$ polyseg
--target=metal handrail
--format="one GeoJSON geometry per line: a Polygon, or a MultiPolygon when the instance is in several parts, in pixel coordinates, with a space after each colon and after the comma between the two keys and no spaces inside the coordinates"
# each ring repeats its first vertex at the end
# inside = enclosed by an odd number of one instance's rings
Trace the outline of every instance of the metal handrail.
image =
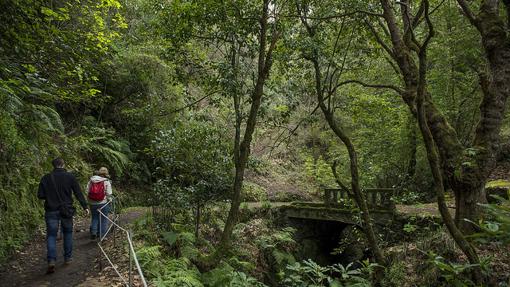
{"type": "MultiPolygon", "coordinates": [[[[100,215],[99,224],[99,233],[100,237],[98,243],[97,243],[101,251],[108,261],[116,273],[121,279],[125,285],[131,287],[133,282],[132,279],[132,261],[135,261],[135,266],[144,287],[148,287],[146,281],[140,266],[133,246],[131,232],[127,230],[115,222],[118,220],[118,215],[115,216],[113,220],[103,213],[102,209],[109,205],[113,206],[112,210],[114,211],[114,207],[115,207],[113,198],[111,197],[105,205],[98,209],[100,215]],[[126,235],[129,247],[129,274],[127,280],[123,277],[115,266],[110,258],[106,253],[101,244],[101,243],[109,233],[111,230],[115,230],[114,226],[124,232],[126,235]],[[101,217],[105,218],[111,223],[104,235],[101,235],[101,217]]],[[[114,238],[115,240],[115,233],[114,238]]]]}

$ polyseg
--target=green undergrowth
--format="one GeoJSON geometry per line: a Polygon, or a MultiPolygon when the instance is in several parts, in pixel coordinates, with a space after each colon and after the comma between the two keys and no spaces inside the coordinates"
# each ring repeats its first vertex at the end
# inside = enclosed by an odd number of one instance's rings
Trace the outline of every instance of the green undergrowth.
{"type": "Polygon", "coordinates": [[[285,228],[276,227],[271,209],[260,208],[260,211],[244,210],[245,214],[241,216],[241,221],[234,230],[231,250],[220,260],[211,264],[209,255],[213,254],[223,225],[221,214],[217,209],[211,211],[216,215],[211,217],[206,216],[206,223],[202,224],[198,239],[193,232],[193,226],[187,222],[179,222],[179,216],[175,215],[173,222],[169,225],[161,225],[150,213],[133,224],[138,258],[148,280],[155,286],[224,287],[302,286],[372,286],[368,283],[369,273],[356,268],[352,265],[344,267],[338,264],[331,266],[321,266],[310,260],[300,262],[293,256],[299,245],[294,239],[295,229],[289,227],[285,228]]]}
{"type": "MultiPolygon", "coordinates": [[[[257,278],[252,275],[256,273],[257,264],[248,260],[253,249],[246,248],[242,251],[236,248],[230,256],[215,264],[215,268],[208,270],[200,267],[204,264],[206,256],[214,251],[211,242],[201,237],[197,239],[192,232],[192,227],[179,224],[173,224],[171,230],[165,230],[159,229],[153,219],[149,216],[137,221],[134,226],[138,247],[137,252],[142,268],[149,279],[155,286],[209,286],[213,287],[228,286],[266,286],[257,278]]],[[[282,231],[267,237],[262,237],[256,244],[265,248],[271,248],[275,255],[276,259],[282,262],[288,255],[277,249],[279,242],[285,243],[291,241],[290,231],[282,231]]],[[[239,235],[248,232],[246,224],[237,228],[235,234],[239,235]]],[[[209,231],[205,230],[204,235],[209,231]]]]}
{"type": "MultiPolygon", "coordinates": [[[[298,261],[294,255],[302,243],[294,241],[295,229],[278,227],[275,223],[278,217],[274,209],[261,207],[257,209],[242,209],[240,220],[233,233],[232,247],[222,260],[211,265],[207,255],[213,254],[222,228],[225,208],[212,209],[209,215],[205,216],[197,239],[193,233],[193,226],[180,215],[175,214],[170,225],[164,227],[150,215],[137,221],[134,226],[136,236],[137,252],[144,271],[150,281],[156,286],[297,286],[371,286],[370,278],[374,265],[368,262],[357,263],[344,266],[339,264],[322,266],[310,260],[298,261]]],[[[389,263],[385,270],[381,286],[474,286],[470,278],[470,272],[474,266],[466,261],[445,228],[432,217],[412,217],[405,217],[395,228],[401,228],[400,233],[395,235],[395,240],[385,239],[384,250],[389,263]]],[[[495,282],[501,286],[509,286],[504,283],[510,267],[508,236],[508,201],[500,198],[498,204],[484,205],[490,216],[480,223],[482,233],[469,238],[479,251],[481,261],[480,265],[488,282],[495,282]]]]}
{"type": "MultiPolygon", "coordinates": [[[[471,272],[476,265],[469,264],[448,233],[446,228],[432,219],[409,217],[407,223],[403,225],[401,242],[386,247],[385,252],[389,265],[386,269],[382,286],[435,286],[439,287],[454,286],[467,287],[476,286],[471,279],[471,272]]],[[[487,285],[483,286],[509,286],[508,279],[508,272],[510,268],[510,259],[507,255],[510,251],[508,227],[509,217],[507,201],[502,203],[486,205],[490,216],[480,223],[480,233],[467,237],[477,249],[480,257],[480,266],[487,285]]]]}

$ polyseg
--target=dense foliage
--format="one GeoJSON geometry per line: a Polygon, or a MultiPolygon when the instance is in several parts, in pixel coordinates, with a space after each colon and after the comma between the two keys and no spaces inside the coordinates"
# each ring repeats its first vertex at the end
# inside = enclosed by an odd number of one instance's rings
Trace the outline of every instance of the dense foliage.
{"type": "Polygon", "coordinates": [[[99,150],[102,155],[116,164],[117,169],[123,168],[128,160],[122,143],[113,138],[111,133],[98,126],[96,138],[82,138],[78,133],[83,117],[72,116],[81,110],[97,107],[100,101],[99,78],[102,60],[109,52],[112,41],[119,37],[119,31],[127,26],[119,12],[120,3],[116,1],[88,1],[82,5],[73,5],[69,3],[54,3],[50,1],[6,1],[2,6],[0,17],[2,28],[0,36],[0,50],[2,54],[0,61],[0,154],[2,169],[0,176],[3,183],[0,191],[2,195],[0,217],[0,229],[2,236],[0,244],[0,258],[4,257],[7,250],[18,245],[41,219],[41,206],[35,196],[39,177],[49,168],[49,160],[59,154],[67,159],[69,168],[81,174],[91,174],[91,168],[85,159],[99,150]]]}
{"type": "Polygon", "coordinates": [[[0,205],[0,263],[20,247],[41,223],[44,210],[35,193],[40,177],[50,170],[50,159],[63,156],[69,168],[83,184],[98,166],[110,168],[119,200],[125,204],[151,205],[166,213],[139,227],[140,260],[153,284],[163,286],[365,286],[375,283],[399,285],[406,279],[405,259],[413,266],[432,268],[414,283],[482,285],[487,282],[491,267],[486,253],[504,251],[509,242],[508,198],[486,205],[486,182],[490,179],[508,179],[508,141],[510,133],[506,100],[510,93],[509,1],[444,1],[436,0],[368,1],[298,0],[294,1],[128,0],[5,0],[0,13],[0,205]],[[291,229],[280,226],[268,200],[320,200],[323,187],[340,187],[353,193],[353,207],[362,226],[356,240],[368,242],[359,256],[380,264],[322,265],[294,256],[307,244],[291,229]],[[392,200],[399,204],[437,204],[445,230],[414,217],[390,231],[372,225],[363,190],[370,187],[395,188],[392,200]],[[398,231],[420,248],[399,250],[398,231]],[[430,242],[435,241],[453,246],[444,250],[430,242]],[[454,218],[447,207],[456,205],[454,218]],[[265,201],[250,205],[242,201],[265,201]]]}

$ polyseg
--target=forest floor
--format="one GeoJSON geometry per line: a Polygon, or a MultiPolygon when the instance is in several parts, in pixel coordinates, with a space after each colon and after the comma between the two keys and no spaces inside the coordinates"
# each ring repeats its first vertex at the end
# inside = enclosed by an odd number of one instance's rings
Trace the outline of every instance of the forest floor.
{"type": "MultiPolygon", "coordinates": [[[[58,255],[55,273],[49,275],[45,274],[47,266],[46,259],[45,231],[43,227],[36,232],[33,237],[24,248],[16,253],[13,257],[0,271],[0,286],[49,286],[53,287],[86,286],[116,286],[119,280],[104,260],[101,271],[98,258],[102,258],[102,256],[96,242],[91,240],[88,230],[89,222],[89,218],[78,217],[74,219],[73,261],[70,265],[65,265],[62,258],[63,242],[61,239],[57,241],[57,253],[58,255]]],[[[143,211],[133,209],[121,214],[119,220],[121,226],[132,222],[143,215],[143,211]]]]}
{"type": "MultiPolygon", "coordinates": [[[[121,286],[122,282],[105,260],[100,264],[98,258],[104,258],[95,241],[90,240],[88,230],[89,218],[77,217],[74,222],[73,261],[71,265],[64,265],[62,257],[62,240],[57,241],[57,251],[59,255],[55,273],[46,276],[45,272],[47,267],[46,262],[45,233],[44,227],[40,228],[26,246],[15,254],[11,260],[0,269],[0,286],[53,286],[57,287],[72,286],[121,286]]],[[[397,205],[397,212],[410,216],[439,216],[436,203],[414,205],[397,205]]],[[[122,244],[118,244],[115,248],[110,234],[107,241],[104,245],[107,252],[112,253],[113,261],[118,264],[117,268],[125,270],[121,273],[126,274],[127,259],[122,249],[122,244]]],[[[120,215],[119,224],[123,226],[130,224],[147,212],[146,209],[136,208],[127,210],[120,215]]],[[[265,203],[255,202],[246,203],[249,208],[260,208],[265,203]]],[[[289,202],[271,202],[271,207],[278,207],[289,204],[289,202]]],[[[122,242],[121,234],[117,231],[117,242],[122,242]]],[[[139,278],[135,275],[135,283],[139,278]]]]}

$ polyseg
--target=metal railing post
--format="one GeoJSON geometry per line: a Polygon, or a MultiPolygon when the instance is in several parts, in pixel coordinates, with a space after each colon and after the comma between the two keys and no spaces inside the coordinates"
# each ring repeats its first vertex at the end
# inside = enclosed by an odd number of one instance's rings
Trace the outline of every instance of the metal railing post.
{"type": "MultiPolygon", "coordinates": [[[[114,244],[114,248],[116,248],[116,229],[115,225],[112,224],[113,232],[113,238],[114,244]]],[[[115,200],[114,198],[111,200],[112,204],[112,212],[114,215],[114,217],[117,216],[116,211],[115,200]]]]}
{"type": "MultiPolygon", "coordinates": [[[[132,240],[132,230],[128,230],[117,224],[118,216],[115,216],[111,219],[103,214],[102,208],[98,208],[99,215],[112,224],[105,232],[104,237],[109,233],[113,227],[114,231],[118,228],[121,233],[126,235],[129,251],[129,263],[128,278],[122,275],[115,264],[113,263],[111,259],[105,251],[101,243],[104,238],[100,237],[97,243],[99,248],[101,252],[105,257],[108,262],[118,276],[123,282],[124,286],[130,286],[130,287],[135,285],[133,272],[138,272],[140,282],[144,287],[148,286],[138,261],[132,240]]],[[[109,204],[114,205],[113,200],[110,200],[105,206],[109,204]]]]}
{"type": "MultiPolygon", "coordinates": [[[[100,213],[98,208],[98,212],[99,228],[98,232],[99,236],[99,241],[103,240],[102,239],[101,228],[102,227],[101,224],[103,214],[101,211],[100,213]]],[[[101,206],[101,210],[102,212],[102,208],[101,206]]]]}
{"type": "MultiPolygon", "coordinates": [[[[132,259],[133,253],[132,255],[132,250],[133,249],[129,248],[129,286],[131,287],[133,283],[132,278],[132,259]]],[[[128,236],[131,237],[132,235],[131,228],[128,232],[128,236]]]]}
{"type": "MultiPolygon", "coordinates": [[[[99,270],[100,272],[103,268],[102,263],[102,256],[99,256],[99,270]]],[[[100,235],[101,223],[100,217],[101,215],[101,211],[100,213],[98,208],[96,211],[97,213],[98,211],[99,219],[99,233],[100,235]]],[[[91,217],[93,217],[92,210],[92,204],[91,207],[91,217]]],[[[99,235],[99,240],[100,242],[101,238],[99,235]]]]}

